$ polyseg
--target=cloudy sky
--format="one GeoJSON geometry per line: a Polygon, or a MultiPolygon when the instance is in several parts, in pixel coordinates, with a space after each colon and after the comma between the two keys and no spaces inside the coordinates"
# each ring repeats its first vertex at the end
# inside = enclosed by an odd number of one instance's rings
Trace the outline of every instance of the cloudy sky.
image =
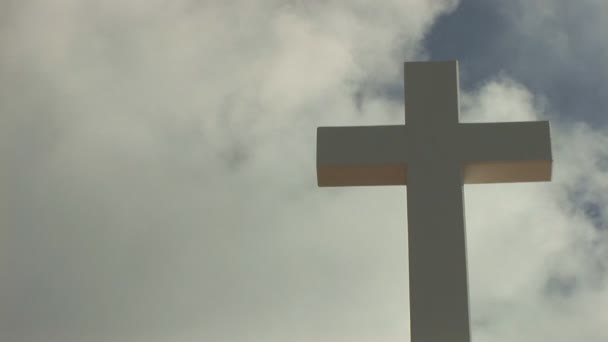
{"type": "Polygon", "coordinates": [[[460,60],[462,122],[551,120],[554,157],[554,182],[465,186],[472,333],[475,341],[573,341],[602,342],[608,340],[608,46],[608,2],[600,0],[468,0],[302,1],[124,0],[0,0],[0,294],[0,340],[9,342],[374,341],[409,341],[406,189],[402,187],[317,188],[315,170],[316,126],[403,124],[403,61],[460,60]]]}

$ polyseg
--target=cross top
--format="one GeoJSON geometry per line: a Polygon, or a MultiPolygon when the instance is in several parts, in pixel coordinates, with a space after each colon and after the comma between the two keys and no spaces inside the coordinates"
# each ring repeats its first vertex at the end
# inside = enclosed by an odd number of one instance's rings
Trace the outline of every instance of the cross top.
{"type": "Polygon", "coordinates": [[[408,232],[410,287],[410,322],[412,342],[470,342],[465,228],[462,184],[483,183],[545,181],[551,180],[552,161],[549,123],[545,121],[500,123],[459,123],[457,61],[444,62],[405,62],[405,87],[406,125],[355,127],[319,127],[317,131],[317,177],[319,186],[388,185],[407,185],[408,232]]]}

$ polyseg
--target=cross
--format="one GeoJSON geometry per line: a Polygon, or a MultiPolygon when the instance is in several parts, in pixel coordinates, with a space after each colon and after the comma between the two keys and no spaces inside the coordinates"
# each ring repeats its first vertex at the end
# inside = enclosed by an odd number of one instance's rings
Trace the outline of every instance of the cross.
{"type": "Polygon", "coordinates": [[[442,62],[406,62],[404,70],[406,114],[406,125],[354,127],[319,127],[317,131],[317,177],[319,186],[407,185],[409,268],[410,330],[411,342],[470,342],[470,336],[465,225],[463,199],[463,184],[546,181],[551,181],[552,165],[550,130],[548,121],[497,123],[459,123],[458,88],[458,61],[442,62]]]}

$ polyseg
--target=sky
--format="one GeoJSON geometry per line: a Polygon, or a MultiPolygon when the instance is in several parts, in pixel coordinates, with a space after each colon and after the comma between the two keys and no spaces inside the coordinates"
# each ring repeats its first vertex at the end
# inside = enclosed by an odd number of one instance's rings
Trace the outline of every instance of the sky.
{"type": "Polygon", "coordinates": [[[461,122],[550,121],[554,156],[553,182],[465,186],[471,324],[473,341],[575,341],[602,342],[608,340],[608,77],[607,2],[599,0],[472,0],[298,1],[80,0],[1,0],[0,5],[0,279],[0,340],[9,342],[374,341],[409,341],[406,187],[317,188],[315,166],[316,126],[404,124],[403,61],[459,60],[461,122]]]}

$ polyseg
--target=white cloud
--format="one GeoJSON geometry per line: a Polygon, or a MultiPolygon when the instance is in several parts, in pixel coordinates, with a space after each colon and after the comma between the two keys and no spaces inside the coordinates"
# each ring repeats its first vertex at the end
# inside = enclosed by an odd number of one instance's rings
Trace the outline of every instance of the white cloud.
{"type": "MultiPolygon", "coordinates": [[[[574,126],[553,120],[552,133],[554,149],[554,179],[552,183],[469,186],[466,192],[471,296],[473,317],[478,326],[474,331],[479,338],[492,341],[518,340],[523,341],[545,340],[566,341],[577,339],[592,341],[603,341],[608,335],[602,323],[601,314],[590,309],[605,301],[607,288],[605,284],[606,278],[607,237],[605,228],[599,228],[580,204],[586,202],[597,206],[601,212],[605,212],[608,202],[605,196],[607,171],[604,164],[607,156],[604,148],[608,136],[606,132],[580,124],[574,126]]],[[[487,84],[470,97],[465,96],[466,117],[483,121],[519,121],[539,119],[548,116],[543,111],[542,101],[538,101],[524,88],[510,80],[500,79],[487,84]]]]}
{"type": "MultiPolygon", "coordinates": [[[[14,7],[11,24],[4,24],[0,36],[7,52],[0,61],[3,163],[10,196],[2,250],[8,263],[0,269],[1,337],[14,341],[370,341],[407,340],[408,333],[407,266],[404,188],[316,189],[314,176],[315,126],[402,123],[403,105],[371,91],[358,107],[353,97],[360,88],[399,84],[403,60],[424,57],[420,42],[438,15],[454,7],[449,1],[323,2],[208,2],[166,1],[32,2],[14,7]]],[[[571,197],[606,208],[606,133],[583,125],[574,127],[554,122],[555,182],[548,184],[470,186],[466,189],[472,312],[476,337],[491,341],[574,340],[599,341],[606,338],[594,306],[606,301],[604,233],[571,197]]],[[[476,91],[462,94],[464,119],[495,121],[531,120],[547,117],[542,100],[504,74],[476,91]]]]}
{"type": "Polygon", "coordinates": [[[321,123],[347,124],[376,121],[377,110],[387,109],[387,116],[403,110],[401,105],[374,98],[366,100],[359,115],[351,96],[362,83],[383,82],[387,73],[398,80],[402,61],[422,53],[419,42],[437,15],[453,6],[447,1],[397,1],[380,4],[361,2],[286,2],[89,1],[32,1],[9,8],[11,20],[2,26],[1,93],[4,183],[10,182],[7,221],[2,230],[7,267],[2,269],[2,339],[17,341],[136,341],[215,340],[220,341],[289,340],[349,340],[348,333],[364,340],[407,335],[406,271],[403,248],[392,252],[400,257],[380,254],[382,237],[403,236],[399,202],[394,201],[395,229],[373,234],[378,240],[365,251],[358,249],[370,242],[368,226],[354,225],[362,220],[352,217],[352,232],[334,212],[355,213],[349,200],[333,204],[336,194],[314,189],[314,128],[321,123]],[[369,277],[377,259],[393,263],[376,277],[369,277]],[[378,297],[387,288],[400,298],[378,297]],[[398,271],[399,281],[387,281],[398,271]]]}

